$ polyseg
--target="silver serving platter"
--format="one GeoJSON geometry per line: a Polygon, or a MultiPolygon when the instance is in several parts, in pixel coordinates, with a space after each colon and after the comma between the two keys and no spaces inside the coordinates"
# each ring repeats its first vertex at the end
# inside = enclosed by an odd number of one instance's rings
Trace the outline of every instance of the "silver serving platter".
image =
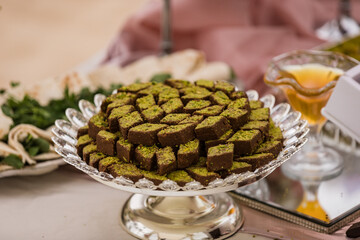
{"type": "Polygon", "coordinates": [[[88,120],[95,114],[100,111],[100,106],[105,97],[104,95],[97,94],[94,99],[94,104],[84,100],[79,101],[79,107],[81,112],[71,108],[66,109],[66,115],[69,121],[63,120],[57,120],[53,129],[54,135],[52,139],[55,144],[55,151],[64,158],[64,161],[82,171],[101,183],[117,189],[129,192],[153,196],[191,196],[206,195],[230,191],[264,178],[285,162],[294,154],[299,151],[307,141],[306,135],[309,131],[307,121],[300,119],[301,113],[292,110],[289,104],[285,103],[281,103],[275,106],[275,97],[272,95],[265,95],[259,99],[259,94],[254,90],[250,90],[246,92],[250,100],[259,100],[263,102],[265,107],[270,108],[271,117],[277,126],[281,128],[284,138],[284,147],[276,159],[253,172],[247,172],[239,174],[233,174],[223,179],[217,179],[211,182],[208,186],[204,186],[200,183],[196,181],[188,183],[182,188],[176,182],[169,180],[163,181],[160,185],[156,185],[151,181],[145,178],[141,179],[135,183],[127,178],[121,177],[116,177],[104,172],[100,172],[95,168],[85,163],[77,154],[75,146],[77,142],[76,135],[79,128],[87,124],[88,120]]]}

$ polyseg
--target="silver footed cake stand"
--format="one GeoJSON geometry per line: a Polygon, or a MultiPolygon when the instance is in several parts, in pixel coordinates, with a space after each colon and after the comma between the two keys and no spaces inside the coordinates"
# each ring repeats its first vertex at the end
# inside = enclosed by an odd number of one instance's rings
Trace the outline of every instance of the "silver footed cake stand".
{"type": "MultiPolygon", "coordinates": [[[[285,162],[303,146],[307,140],[306,135],[309,131],[307,122],[300,119],[301,114],[291,110],[289,104],[283,103],[274,106],[275,98],[271,95],[267,95],[259,99],[264,103],[264,107],[269,107],[271,116],[275,124],[281,128],[284,138],[284,148],[275,160],[253,172],[247,172],[239,174],[233,174],[223,179],[217,179],[205,186],[196,181],[190,182],[181,188],[175,181],[167,180],[158,185],[144,178],[135,183],[124,177],[114,177],[107,173],[101,172],[85,163],[78,155],[75,147],[77,130],[86,124],[91,117],[100,110],[100,105],[106,96],[100,94],[95,96],[93,104],[84,100],[79,101],[80,112],[74,109],[66,109],[66,115],[69,121],[63,120],[57,120],[53,129],[53,139],[57,153],[62,156],[67,163],[84,172],[96,180],[110,187],[124,191],[134,193],[126,202],[121,212],[121,225],[131,235],[140,239],[180,239],[184,240],[197,239],[223,239],[232,235],[242,226],[244,219],[240,206],[236,204],[232,197],[226,193],[264,178],[285,162]]],[[[259,100],[258,92],[250,89],[247,93],[249,100],[259,100]]]]}

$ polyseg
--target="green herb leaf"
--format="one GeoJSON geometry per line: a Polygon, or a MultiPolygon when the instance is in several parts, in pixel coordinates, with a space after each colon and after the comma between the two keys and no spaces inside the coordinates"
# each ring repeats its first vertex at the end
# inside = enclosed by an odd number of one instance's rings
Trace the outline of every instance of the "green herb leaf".
{"type": "Polygon", "coordinates": [[[6,116],[11,117],[13,116],[13,112],[10,106],[5,104],[1,106],[2,111],[6,116]]]}
{"type": "Polygon", "coordinates": [[[20,157],[14,154],[11,154],[5,157],[1,158],[0,159],[0,163],[2,163],[13,167],[17,169],[19,169],[23,167],[24,165],[20,157]]]}
{"type": "Polygon", "coordinates": [[[228,80],[234,80],[238,77],[237,76],[233,68],[231,66],[230,71],[230,79],[228,80]]]}
{"type": "Polygon", "coordinates": [[[26,149],[30,156],[36,156],[38,153],[40,149],[38,146],[34,146],[32,147],[28,147],[30,148],[26,149]]]}
{"type": "Polygon", "coordinates": [[[43,153],[49,152],[50,147],[49,142],[42,138],[35,138],[30,134],[28,134],[28,135],[24,141],[22,142],[21,142],[24,148],[29,154],[31,156],[35,156],[40,154],[43,153]]]}
{"type": "Polygon", "coordinates": [[[157,83],[162,83],[166,80],[172,77],[172,75],[168,73],[159,73],[161,74],[156,74],[151,78],[150,82],[157,83]]]}
{"type": "Polygon", "coordinates": [[[20,85],[20,82],[18,82],[12,81],[10,84],[11,87],[14,88],[20,85]]]}
{"type": "Polygon", "coordinates": [[[82,89],[78,94],[71,93],[67,87],[64,90],[63,99],[53,99],[45,106],[40,105],[40,103],[36,100],[27,95],[26,94],[22,100],[18,100],[11,96],[9,97],[1,107],[4,114],[9,117],[13,120],[13,124],[11,127],[24,123],[33,125],[42,129],[45,129],[54,124],[56,119],[66,119],[65,110],[68,108],[73,108],[79,110],[78,105],[79,100],[83,99],[92,102],[94,98],[95,94],[100,93],[106,95],[110,95],[113,90],[118,88],[122,86],[121,84],[112,84],[109,89],[99,88],[94,91],[90,91],[90,89],[86,87],[82,89]]]}
{"type": "Polygon", "coordinates": [[[0,89],[0,95],[2,95],[6,93],[6,90],[4,89],[0,89]]]}
{"type": "Polygon", "coordinates": [[[39,147],[39,151],[42,153],[44,153],[49,152],[50,146],[49,142],[44,139],[40,138],[36,138],[35,140],[34,138],[33,144],[39,147]]]}

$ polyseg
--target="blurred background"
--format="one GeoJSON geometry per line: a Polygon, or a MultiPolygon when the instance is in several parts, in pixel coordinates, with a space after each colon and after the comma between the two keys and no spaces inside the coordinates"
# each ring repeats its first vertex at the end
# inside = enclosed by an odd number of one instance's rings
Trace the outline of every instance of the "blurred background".
{"type": "Polygon", "coordinates": [[[129,1],[107,0],[100,1],[92,0],[73,0],[53,1],[33,0],[29,1],[15,0],[8,1],[0,0],[0,88],[7,87],[10,81],[27,82],[59,75],[87,60],[93,55],[107,47],[116,33],[123,25],[127,19],[149,0],[133,0],[129,1]]]}

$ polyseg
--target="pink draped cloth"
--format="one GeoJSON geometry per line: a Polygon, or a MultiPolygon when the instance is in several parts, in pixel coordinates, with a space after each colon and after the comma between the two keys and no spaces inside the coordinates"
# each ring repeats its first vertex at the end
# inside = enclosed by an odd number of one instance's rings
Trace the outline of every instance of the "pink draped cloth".
{"type": "MultiPolygon", "coordinates": [[[[244,80],[246,89],[257,89],[261,94],[267,90],[262,78],[268,62],[276,55],[295,49],[310,49],[324,42],[315,36],[315,30],[327,21],[336,17],[338,9],[338,0],[212,0],[186,0],[176,1],[171,1],[174,51],[190,48],[201,50],[206,54],[207,61],[222,61],[231,65],[239,78],[244,80]]],[[[128,20],[110,47],[105,61],[118,61],[121,66],[147,55],[159,54],[161,38],[160,33],[162,10],[162,0],[152,1],[128,20]]],[[[352,6],[352,15],[360,21],[360,1],[354,0],[352,6]]]]}

